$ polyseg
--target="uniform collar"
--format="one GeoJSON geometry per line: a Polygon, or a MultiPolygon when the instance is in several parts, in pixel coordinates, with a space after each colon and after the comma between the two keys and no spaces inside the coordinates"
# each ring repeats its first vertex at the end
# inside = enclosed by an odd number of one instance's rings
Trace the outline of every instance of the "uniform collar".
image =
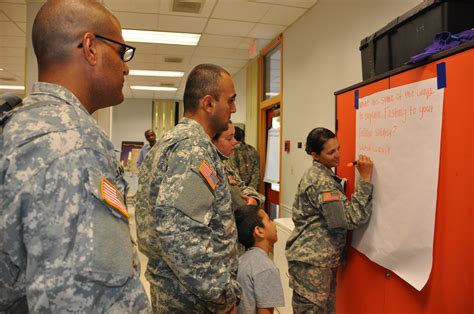
{"type": "Polygon", "coordinates": [[[32,88],[32,91],[29,97],[25,101],[25,103],[29,103],[30,99],[36,101],[36,98],[41,98],[42,101],[48,99],[62,101],[79,108],[89,115],[89,113],[83,105],[75,95],[70,91],[66,88],[60,85],[50,83],[42,82],[35,82],[32,88]]]}
{"type": "Polygon", "coordinates": [[[334,176],[336,176],[333,171],[325,166],[319,162],[315,160],[313,160],[313,167],[314,165],[317,169],[326,173],[329,175],[334,176]]]}
{"type": "Polygon", "coordinates": [[[184,117],[180,120],[179,124],[188,125],[193,128],[195,128],[197,132],[201,133],[201,135],[206,136],[210,141],[211,139],[207,133],[205,131],[202,125],[198,122],[190,118],[184,117]]]}

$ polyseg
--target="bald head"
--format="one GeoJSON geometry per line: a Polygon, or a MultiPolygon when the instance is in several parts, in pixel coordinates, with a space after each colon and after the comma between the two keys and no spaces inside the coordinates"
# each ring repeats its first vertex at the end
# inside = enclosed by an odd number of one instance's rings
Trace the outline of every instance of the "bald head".
{"type": "Polygon", "coordinates": [[[92,0],[48,0],[41,8],[36,17],[33,25],[32,36],[33,46],[38,62],[39,69],[45,69],[52,64],[61,64],[67,62],[71,57],[75,48],[80,44],[82,35],[86,32],[90,32],[106,36],[114,31],[119,23],[117,19],[104,7],[96,1],[92,0]]]}

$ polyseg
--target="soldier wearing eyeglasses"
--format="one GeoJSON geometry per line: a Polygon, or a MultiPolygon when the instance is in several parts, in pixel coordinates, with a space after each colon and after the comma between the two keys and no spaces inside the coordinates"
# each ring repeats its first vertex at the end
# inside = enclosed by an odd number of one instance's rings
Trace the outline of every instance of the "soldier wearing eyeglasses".
{"type": "Polygon", "coordinates": [[[57,0],[46,2],[37,14],[32,31],[33,46],[38,62],[39,81],[21,107],[14,109],[1,118],[0,157],[0,312],[38,312],[59,313],[66,312],[99,313],[107,312],[134,313],[148,311],[148,300],[139,278],[138,258],[129,233],[128,216],[124,194],[126,187],[110,141],[90,114],[99,109],[123,102],[122,86],[129,69],[126,63],[132,59],[135,48],[124,44],[119,21],[98,2],[90,0],[57,0]]]}

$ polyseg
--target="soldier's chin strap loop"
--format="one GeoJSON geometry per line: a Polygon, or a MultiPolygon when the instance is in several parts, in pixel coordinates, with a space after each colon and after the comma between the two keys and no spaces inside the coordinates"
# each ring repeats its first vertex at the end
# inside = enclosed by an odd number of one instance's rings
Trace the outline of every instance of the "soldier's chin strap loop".
{"type": "Polygon", "coordinates": [[[13,109],[20,104],[21,104],[22,100],[22,99],[17,96],[13,94],[7,93],[0,95],[0,115],[1,115],[13,109]]]}

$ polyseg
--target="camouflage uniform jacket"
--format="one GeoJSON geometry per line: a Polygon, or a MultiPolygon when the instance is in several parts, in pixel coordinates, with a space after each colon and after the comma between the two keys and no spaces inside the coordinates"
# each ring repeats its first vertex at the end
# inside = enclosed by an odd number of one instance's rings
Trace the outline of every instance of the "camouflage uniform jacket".
{"type": "MultiPolygon", "coordinates": [[[[236,183],[234,185],[230,184],[231,192],[233,187],[235,186],[237,191],[242,194],[249,197],[254,198],[257,202],[259,207],[264,205],[265,200],[265,196],[257,192],[253,187],[247,186],[245,184],[238,173],[235,169],[230,162],[229,158],[221,154],[220,153],[224,166],[225,170],[229,179],[233,179],[236,183]]],[[[232,196],[233,208],[234,210],[234,193],[232,196]]],[[[242,200],[244,199],[239,196],[242,200]]]]}
{"type": "Polygon", "coordinates": [[[137,312],[148,309],[148,300],[139,278],[138,260],[134,260],[136,252],[132,245],[126,211],[121,195],[124,191],[125,185],[115,157],[112,144],[80,102],[72,93],[60,86],[46,83],[35,83],[31,96],[24,100],[24,105],[7,121],[1,137],[0,182],[1,201],[0,226],[0,311],[8,308],[26,297],[30,312],[137,312]],[[109,188],[112,197],[103,196],[104,188],[109,188]],[[106,198],[112,203],[116,200],[115,205],[108,205],[106,198]]]}
{"type": "Polygon", "coordinates": [[[210,138],[199,123],[189,118],[183,118],[178,125],[164,135],[152,148],[140,169],[136,211],[137,229],[139,248],[149,259],[146,275],[151,284],[171,280],[174,284],[178,281],[186,290],[203,302],[210,312],[226,311],[233,307],[240,296],[240,287],[236,279],[238,263],[237,254],[237,234],[234,217],[231,208],[231,198],[226,174],[218,153],[210,138]]]}
{"type": "Polygon", "coordinates": [[[246,186],[252,187],[256,190],[258,190],[260,180],[259,163],[259,157],[257,152],[255,148],[250,145],[241,142],[235,147],[234,154],[231,156],[229,161],[233,168],[236,169],[246,186]]]}
{"type": "Polygon", "coordinates": [[[351,201],[347,199],[343,192],[340,180],[332,171],[317,161],[313,161],[313,165],[305,172],[299,184],[294,203],[292,217],[295,227],[286,245],[286,254],[288,261],[295,261],[304,262],[318,267],[333,268],[344,262],[344,252],[347,230],[352,230],[367,222],[371,215],[373,184],[359,180],[351,201]]]}

